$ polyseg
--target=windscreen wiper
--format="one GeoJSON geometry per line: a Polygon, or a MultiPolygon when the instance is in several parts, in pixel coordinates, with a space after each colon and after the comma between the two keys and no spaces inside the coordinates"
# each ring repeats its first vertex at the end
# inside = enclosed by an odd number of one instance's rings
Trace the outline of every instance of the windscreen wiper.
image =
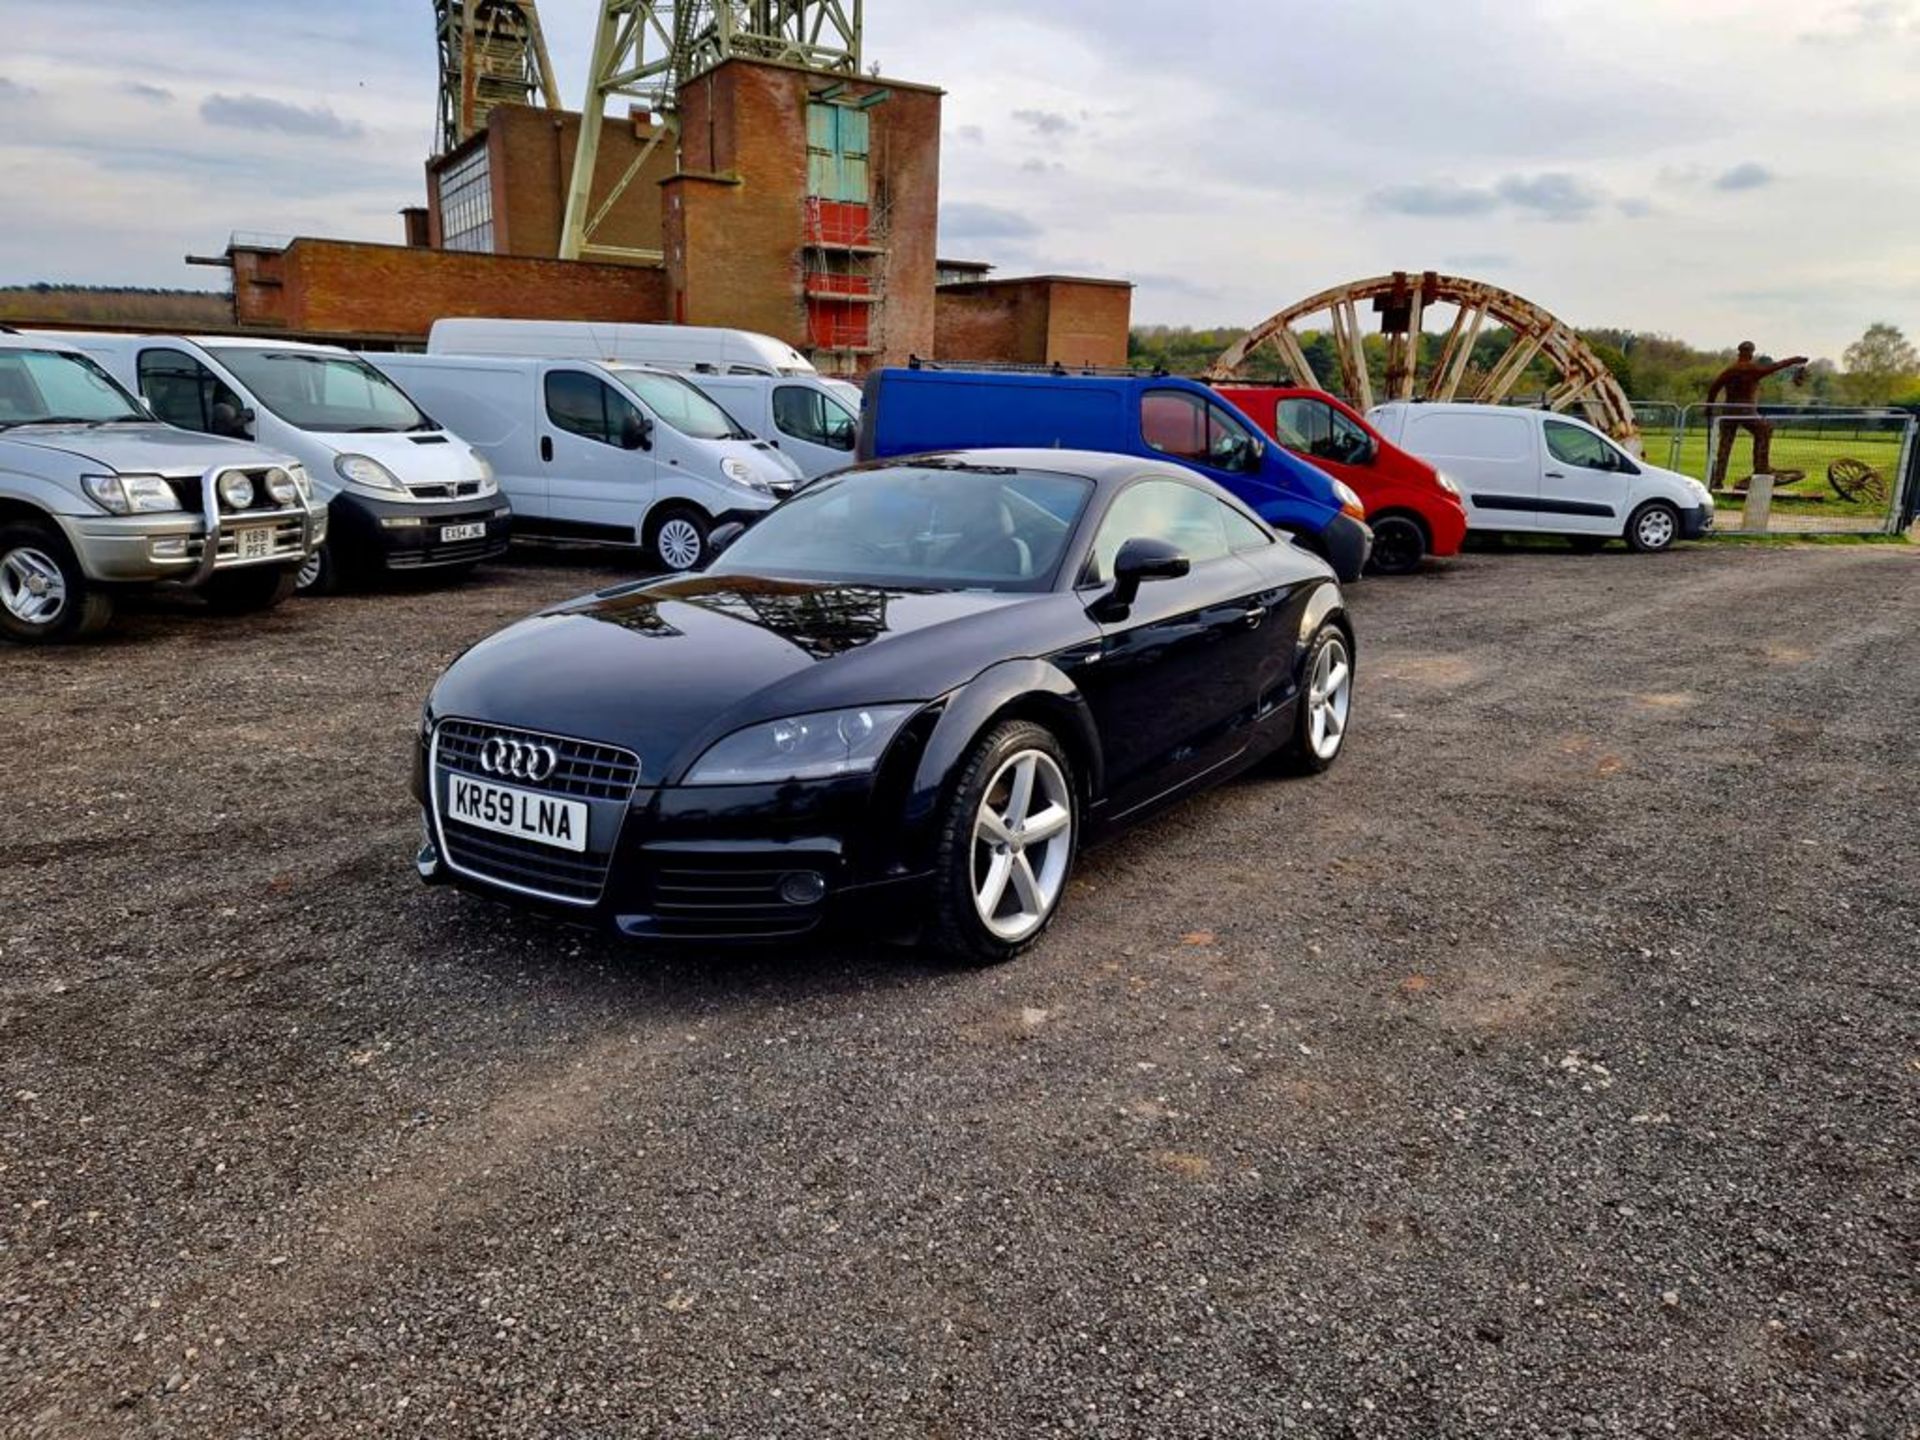
{"type": "Polygon", "coordinates": [[[69,416],[45,416],[0,422],[0,428],[12,428],[29,425],[74,425],[97,426],[108,422],[96,418],[69,416]]]}

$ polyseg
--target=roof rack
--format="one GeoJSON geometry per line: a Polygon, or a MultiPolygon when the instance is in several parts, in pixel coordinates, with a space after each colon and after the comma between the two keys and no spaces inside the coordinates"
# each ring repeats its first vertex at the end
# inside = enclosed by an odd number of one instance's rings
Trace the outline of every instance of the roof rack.
{"type": "Polygon", "coordinates": [[[1067,365],[1059,361],[1043,364],[1023,362],[967,361],[937,362],[910,354],[907,367],[912,370],[943,370],[1021,374],[1040,374],[1053,376],[1145,378],[1167,378],[1171,373],[1161,364],[1150,369],[1128,366],[1067,365]]]}

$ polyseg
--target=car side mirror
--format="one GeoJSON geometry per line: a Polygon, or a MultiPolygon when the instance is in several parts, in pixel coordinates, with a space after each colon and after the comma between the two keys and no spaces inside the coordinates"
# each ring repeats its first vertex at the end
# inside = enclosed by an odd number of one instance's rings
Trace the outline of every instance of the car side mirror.
{"type": "Polygon", "coordinates": [[[650,450],[652,446],[653,422],[647,417],[628,410],[622,421],[619,438],[621,447],[626,450],[650,450]]]}
{"type": "Polygon", "coordinates": [[[1098,602],[1095,611],[1098,618],[1122,618],[1132,608],[1143,582],[1183,578],[1191,572],[1191,562],[1188,556],[1171,542],[1155,538],[1137,537],[1125,542],[1116,555],[1112,590],[1098,602]]]}
{"type": "Polygon", "coordinates": [[[749,528],[747,524],[739,521],[731,521],[714,528],[707,537],[706,556],[707,564],[717,558],[736,542],[749,528]]]}
{"type": "Polygon", "coordinates": [[[251,427],[255,419],[255,412],[250,408],[237,406],[229,402],[222,401],[214,403],[210,417],[212,432],[218,436],[241,439],[251,438],[251,427]]]}

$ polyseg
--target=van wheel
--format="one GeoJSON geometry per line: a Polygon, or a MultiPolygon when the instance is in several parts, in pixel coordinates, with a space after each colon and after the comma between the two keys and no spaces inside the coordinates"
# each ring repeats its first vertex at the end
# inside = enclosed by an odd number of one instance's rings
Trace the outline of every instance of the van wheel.
{"type": "Polygon", "coordinates": [[[1375,573],[1384,576],[1409,575],[1419,568],[1428,550],[1427,538],[1423,527],[1410,516],[1389,515],[1372,522],[1374,539],[1369,568],[1375,573]]]}
{"type": "Polygon", "coordinates": [[[1030,721],[1014,720],[998,725],[975,743],[942,816],[934,875],[935,901],[930,936],[933,946],[951,958],[975,965],[1008,961],[1035,943],[1053,920],[1070,878],[1078,835],[1079,808],[1069,756],[1051,730],[1030,721]]]}
{"type": "Polygon", "coordinates": [[[24,643],[55,643],[95,634],[111,621],[114,605],[111,594],[92,587],[61,534],[49,526],[29,521],[0,525],[0,634],[24,643]]]}
{"type": "Polygon", "coordinates": [[[1668,549],[1679,536],[1680,527],[1678,512],[1664,501],[1650,501],[1634,512],[1627,525],[1625,537],[1631,549],[1641,553],[1657,553],[1668,549]]]}
{"type": "Polygon", "coordinates": [[[297,593],[307,597],[331,595],[338,588],[340,575],[329,544],[322,544],[311,553],[295,572],[297,593]]]}
{"type": "Polygon", "coordinates": [[[271,569],[246,569],[214,575],[200,591],[210,608],[218,613],[234,615],[264,611],[279,605],[295,593],[298,581],[298,568],[284,566],[271,569]]]}
{"type": "Polygon", "coordinates": [[[697,570],[706,561],[711,520],[706,514],[691,506],[673,505],[656,512],[648,521],[647,548],[652,561],[662,570],[673,573],[697,570]]]}

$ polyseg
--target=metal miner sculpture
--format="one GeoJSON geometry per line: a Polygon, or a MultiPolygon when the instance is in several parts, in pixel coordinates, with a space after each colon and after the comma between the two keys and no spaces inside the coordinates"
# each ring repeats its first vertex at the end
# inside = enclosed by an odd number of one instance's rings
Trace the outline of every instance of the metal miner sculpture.
{"type": "Polygon", "coordinates": [[[1761,416],[1757,402],[1761,384],[1773,375],[1808,364],[1808,357],[1798,356],[1767,364],[1756,359],[1756,345],[1749,340],[1738,345],[1738,359],[1716,376],[1709,387],[1707,403],[1715,406],[1724,393],[1726,401],[1715,413],[1716,444],[1711,483],[1712,488],[1723,489],[1733,445],[1741,429],[1752,436],[1754,475],[1774,475],[1777,482],[1785,478],[1772,470],[1770,449],[1774,426],[1761,416]]]}

